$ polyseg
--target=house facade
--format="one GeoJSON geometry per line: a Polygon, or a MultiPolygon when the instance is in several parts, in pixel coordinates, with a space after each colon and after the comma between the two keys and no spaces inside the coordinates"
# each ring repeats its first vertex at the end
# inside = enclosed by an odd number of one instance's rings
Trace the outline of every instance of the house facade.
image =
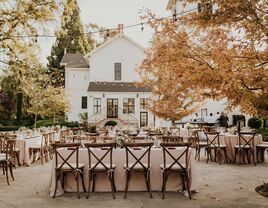
{"type": "Polygon", "coordinates": [[[123,125],[130,125],[140,127],[166,126],[170,123],[154,116],[148,109],[148,103],[151,96],[151,91],[149,87],[136,86],[135,82],[140,81],[140,78],[136,69],[145,57],[145,49],[133,40],[121,32],[116,36],[108,40],[103,44],[84,57],[80,54],[65,54],[61,62],[65,67],[65,88],[70,101],[70,110],[67,115],[69,121],[81,121],[79,114],[87,112],[89,123],[93,123],[99,126],[103,126],[107,121],[112,120],[123,125]]]}

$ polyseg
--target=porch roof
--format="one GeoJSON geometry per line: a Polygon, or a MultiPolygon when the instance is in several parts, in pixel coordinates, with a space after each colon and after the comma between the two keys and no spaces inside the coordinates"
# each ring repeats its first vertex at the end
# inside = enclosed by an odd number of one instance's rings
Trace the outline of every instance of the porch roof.
{"type": "Polygon", "coordinates": [[[133,82],[90,82],[89,84],[88,91],[91,92],[130,92],[151,92],[151,89],[148,87],[139,86],[135,86],[135,83],[133,82]]]}

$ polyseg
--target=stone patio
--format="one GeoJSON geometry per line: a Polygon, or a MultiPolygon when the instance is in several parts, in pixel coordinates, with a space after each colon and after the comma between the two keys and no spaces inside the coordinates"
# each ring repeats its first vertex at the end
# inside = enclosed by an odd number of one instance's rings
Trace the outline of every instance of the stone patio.
{"type": "Polygon", "coordinates": [[[213,207],[246,207],[250,208],[255,207],[268,207],[268,199],[256,193],[254,187],[268,181],[268,162],[262,164],[258,164],[256,168],[252,165],[242,165],[240,168],[238,165],[228,164],[221,165],[211,162],[207,165],[203,159],[197,165],[198,181],[199,193],[195,194],[195,199],[191,200],[179,193],[166,193],[166,200],[162,200],[160,192],[153,192],[153,199],[149,199],[148,194],[144,192],[129,193],[128,199],[124,200],[122,193],[117,193],[114,201],[110,193],[95,193],[88,199],[85,198],[85,194],[81,194],[82,198],[77,200],[77,194],[67,193],[60,197],[53,199],[49,196],[48,189],[49,177],[50,179],[51,162],[43,165],[37,163],[30,167],[19,167],[14,170],[15,180],[9,187],[6,183],[5,176],[0,175],[0,207],[3,208],[25,207],[23,208],[60,207],[74,207],[78,208],[86,207],[103,208],[107,207],[112,208],[124,207],[133,208],[153,208],[160,207],[164,208],[183,207],[188,208],[202,207],[206,208],[213,207]]]}

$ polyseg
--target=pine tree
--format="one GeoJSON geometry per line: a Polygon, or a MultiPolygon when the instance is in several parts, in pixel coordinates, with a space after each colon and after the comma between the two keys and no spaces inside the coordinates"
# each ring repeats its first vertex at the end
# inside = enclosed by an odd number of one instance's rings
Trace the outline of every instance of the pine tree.
{"type": "Polygon", "coordinates": [[[56,41],[51,50],[51,54],[48,58],[48,68],[47,70],[51,77],[52,84],[55,86],[64,86],[64,67],[59,65],[60,63],[66,49],[66,53],[78,53],[85,54],[89,52],[92,48],[89,44],[84,34],[84,29],[80,19],[80,10],[76,0],[67,0],[64,6],[64,10],[61,19],[61,27],[56,33],[57,36],[56,41]]]}

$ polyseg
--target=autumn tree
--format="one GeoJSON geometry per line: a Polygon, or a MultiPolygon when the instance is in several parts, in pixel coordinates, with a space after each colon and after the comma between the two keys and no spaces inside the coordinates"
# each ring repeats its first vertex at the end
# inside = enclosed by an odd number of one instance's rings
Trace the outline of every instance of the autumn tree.
{"type": "MultiPolygon", "coordinates": [[[[267,16],[268,3],[264,1],[226,1],[215,0],[212,12],[208,12],[204,10],[192,12],[177,19],[167,19],[160,21],[153,15],[149,14],[148,18],[156,21],[151,21],[151,25],[155,31],[152,47],[147,52],[146,58],[143,63],[140,70],[142,73],[150,75],[150,67],[157,70],[156,77],[166,83],[170,89],[175,89],[179,86],[179,92],[190,88],[194,95],[201,99],[210,98],[217,99],[228,98],[228,108],[240,107],[242,112],[267,117],[268,115],[268,102],[267,97],[268,93],[267,48],[267,16]],[[171,70],[174,78],[177,81],[166,79],[163,71],[167,69],[171,70]]],[[[183,3],[198,2],[193,0],[182,0],[183,3]]],[[[149,76],[145,79],[154,80],[153,76],[149,76]]],[[[202,3],[209,3],[212,1],[202,1],[202,3]]]]}
{"type": "MultiPolygon", "coordinates": [[[[1,64],[1,68],[7,68],[8,71],[12,66],[14,70],[18,69],[22,69],[26,59],[30,51],[38,46],[38,43],[36,42],[38,33],[43,27],[47,22],[54,20],[54,15],[58,8],[59,1],[55,0],[31,0],[33,1],[23,0],[18,1],[14,0],[0,0],[0,50],[1,56],[0,60],[1,64]],[[16,65],[18,67],[13,67],[16,65]]],[[[21,109],[21,105],[19,104],[23,102],[21,92],[14,92],[15,94],[17,106],[17,119],[20,119],[22,110],[21,109]]],[[[18,77],[12,77],[15,84],[20,78],[20,73],[15,73],[18,77]]],[[[4,88],[9,92],[3,92],[11,94],[10,90],[13,88],[4,88]]]]}
{"type": "Polygon", "coordinates": [[[84,33],[84,29],[80,19],[80,10],[76,0],[66,0],[64,4],[64,9],[63,13],[61,17],[61,24],[60,28],[56,33],[57,38],[55,43],[52,47],[51,54],[48,58],[48,74],[50,74],[52,81],[55,86],[64,86],[64,67],[60,65],[60,63],[65,51],[68,53],[80,53],[84,55],[92,49],[92,45],[89,45],[84,33]]]}

